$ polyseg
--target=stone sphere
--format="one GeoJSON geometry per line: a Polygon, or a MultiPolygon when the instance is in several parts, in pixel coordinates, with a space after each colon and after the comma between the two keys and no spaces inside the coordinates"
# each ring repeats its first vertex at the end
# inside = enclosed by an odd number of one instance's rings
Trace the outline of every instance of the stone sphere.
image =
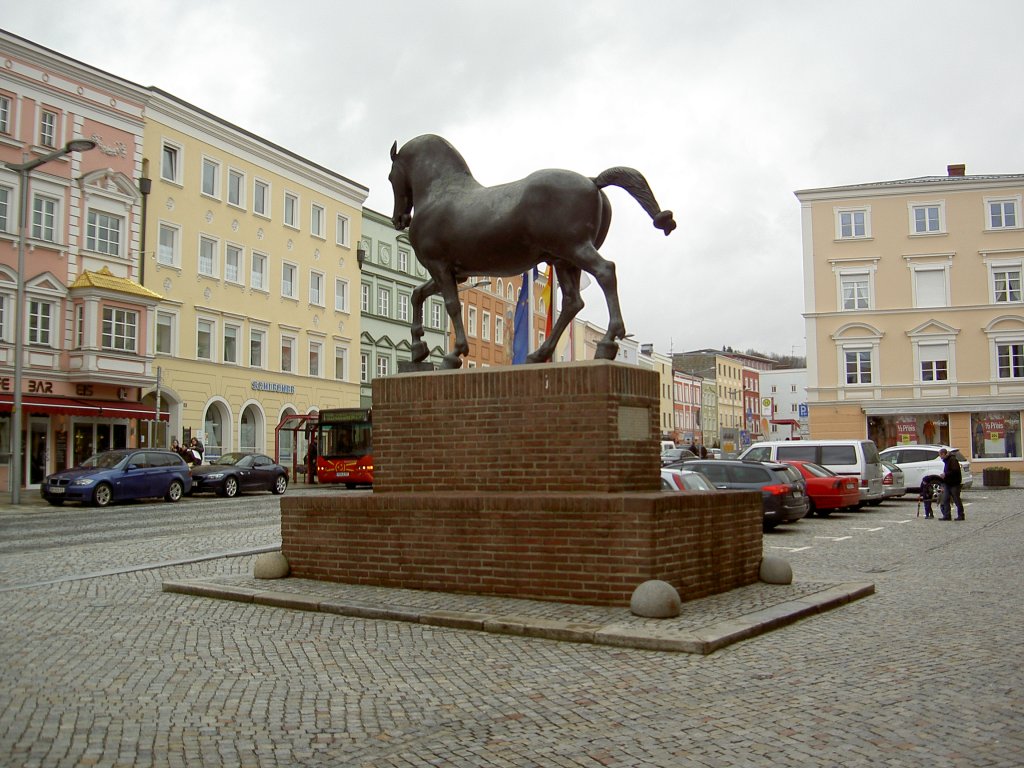
{"type": "Polygon", "coordinates": [[[793,579],[793,573],[790,564],[785,560],[779,557],[771,556],[764,556],[761,563],[759,576],[761,581],[770,584],[774,584],[787,585],[792,583],[793,579]]]}
{"type": "Polygon", "coordinates": [[[647,618],[669,618],[679,616],[681,609],[681,599],[675,588],[670,584],[661,580],[649,580],[638,586],[634,591],[631,598],[630,609],[633,614],[647,618]]]}
{"type": "Polygon", "coordinates": [[[255,562],[253,576],[257,579],[276,579],[288,576],[290,569],[289,563],[284,555],[280,552],[273,552],[269,553],[264,553],[258,556],[255,562]]]}

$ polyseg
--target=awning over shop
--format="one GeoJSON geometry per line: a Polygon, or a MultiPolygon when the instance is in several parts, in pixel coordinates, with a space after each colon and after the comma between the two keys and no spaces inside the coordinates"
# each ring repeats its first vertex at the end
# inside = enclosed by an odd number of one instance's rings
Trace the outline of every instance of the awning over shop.
{"type": "Polygon", "coordinates": [[[795,427],[800,427],[800,422],[796,420],[792,419],[773,419],[769,422],[774,425],[787,425],[795,427]]]}
{"type": "MultiPolygon", "coordinates": [[[[85,400],[57,397],[47,397],[35,395],[22,395],[23,411],[56,414],[64,414],[102,418],[157,420],[156,408],[139,403],[119,401],[85,400]]],[[[13,393],[1,393],[0,398],[0,413],[12,412],[13,407],[13,393]]],[[[159,420],[169,421],[169,413],[161,413],[159,420]]]]}

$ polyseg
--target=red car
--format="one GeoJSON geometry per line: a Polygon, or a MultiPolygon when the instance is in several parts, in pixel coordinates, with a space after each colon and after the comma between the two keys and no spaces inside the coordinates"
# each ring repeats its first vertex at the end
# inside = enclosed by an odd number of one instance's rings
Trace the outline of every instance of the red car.
{"type": "Polygon", "coordinates": [[[798,470],[806,480],[807,494],[811,505],[808,517],[814,514],[826,518],[833,510],[857,509],[859,505],[858,477],[838,475],[831,470],[809,461],[790,460],[785,462],[798,470]]]}

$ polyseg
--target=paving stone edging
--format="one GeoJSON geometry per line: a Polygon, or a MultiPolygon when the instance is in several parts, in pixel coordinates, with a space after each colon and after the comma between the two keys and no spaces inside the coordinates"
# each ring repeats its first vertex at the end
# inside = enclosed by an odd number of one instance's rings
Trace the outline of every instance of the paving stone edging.
{"type": "Polygon", "coordinates": [[[759,635],[816,614],[831,610],[875,593],[875,584],[864,582],[841,583],[734,618],[711,624],[693,631],[661,630],[648,624],[641,626],[621,621],[609,623],[577,622],[516,615],[496,615],[488,613],[384,607],[351,601],[321,598],[313,595],[270,589],[265,590],[198,579],[194,580],[165,580],[161,588],[166,592],[368,619],[411,622],[441,627],[619,647],[706,655],[733,643],[759,635]]]}

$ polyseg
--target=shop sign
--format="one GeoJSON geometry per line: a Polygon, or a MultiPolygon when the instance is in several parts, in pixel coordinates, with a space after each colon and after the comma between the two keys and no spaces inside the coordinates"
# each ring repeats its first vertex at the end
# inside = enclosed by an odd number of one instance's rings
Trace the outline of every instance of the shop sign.
{"type": "Polygon", "coordinates": [[[251,382],[251,388],[256,391],[281,393],[286,394],[295,394],[295,385],[264,381],[257,381],[255,380],[251,382]]]}

